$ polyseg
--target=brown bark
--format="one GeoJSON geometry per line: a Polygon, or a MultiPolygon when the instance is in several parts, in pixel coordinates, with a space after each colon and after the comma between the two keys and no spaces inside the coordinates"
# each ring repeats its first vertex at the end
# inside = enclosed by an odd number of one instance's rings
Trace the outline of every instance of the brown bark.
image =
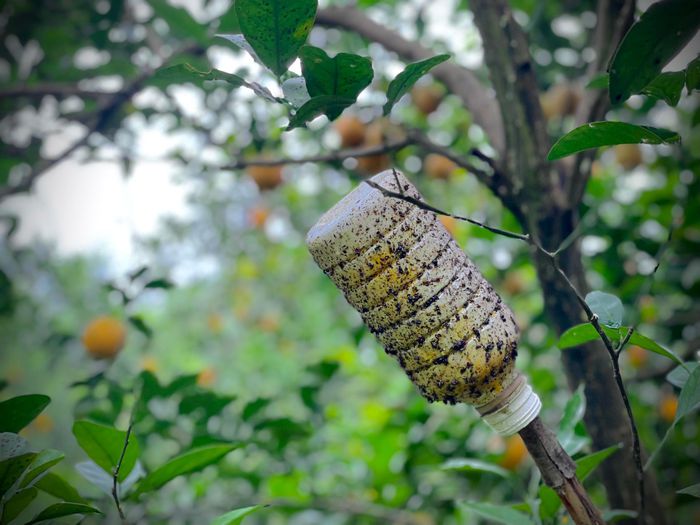
{"type": "Polygon", "coordinates": [[[574,462],[561,446],[553,432],[543,424],[538,416],[527,426],[519,432],[531,456],[537,465],[542,475],[544,482],[555,491],[566,508],[575,523],[579,525],[601,525],[605,523],[599,510],[594,506],[585,490],[576,476],[576,467],[574,462]]]}

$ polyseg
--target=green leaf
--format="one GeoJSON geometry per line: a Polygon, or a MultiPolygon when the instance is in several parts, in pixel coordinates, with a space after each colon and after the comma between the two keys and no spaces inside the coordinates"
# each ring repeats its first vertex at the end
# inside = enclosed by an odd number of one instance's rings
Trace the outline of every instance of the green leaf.
{"type": "Polygon", "coordinates": [[[51,400],[49,396],[35,394],[19,396],[0,402],[0,432],[8,432],[17,433],[30,423],[44,410],[51,400]]]}
{"type": "Polygon", "coordinates": [[[45,449],[40,452],[32,462],[24,476],[20,485],[21,488],[26,487],[32,483],[36,478],[61,461],[65,456],[62,452],[52,449],[45,449]]]}
{"type": "Polygon", "coordinates": [[[639,126],[622,122],[599,121],[585,124],[572,130],[557,141],[548,153],[547,160],[556,160],[581,151],[589,149],[620,144],[672,144],[680,141],[680,137],[677,133],[664,129],[645,126],[639,126]]]}
{"type": "Polygon", "coordinates": [[[593,291],[586,295],[585,300],[591,309],[597,316],[600,324],[613,328],[619,328],[622,324],[624,313],[624,307],[620,299],[614,295],[598,291],[593,291]]]}
{"type": "Polygon", "coordinates": [[[623,447],[622,443],[617,444],[603,449],[580,458],[576,461],[576,474],[580,481],[584,481],[602,462],[623,447]]]}
{"type": "Polygon", "coordinates": [[[509,471],[497,465],[481,460],[470,458],[454,458],[446,461],[441,467],[444,470],[449,470],[473,472],[485,472],[494,474],[504,478],[510,477],[509,471]]]}
{"type": "Polygon", "coordinates": [[[153,335],[153,331],[144,320],[142,316],[138,315],[132,315],[128,317],[129,323],[137,330],[143,334],[149,340],[153,335]]]}
{"type": "Polygon", "coordinates": [[[608,73],[600,73],[592,78],[585,86],[586,89],[603,89],[603,88],[607,89],[609,84],[609,77],[608,73]]]}
{"type": "Polygon", "coordinates": [[[385,116],[389,114],[394,106],[403,95],[407,93],[416,82],[433,68],[450,58],[450,54],[443,54],[410,64],[390,82],[387,91],[387,101],[382,109],[385,116]]]}
{"type": "Polygon", "coordinates": [[[666,72],[662,73],[652,80],[641,92],[646,95],[663,100],[668,104],[672,106],[676,106],[680,100],[681,94],[685,84],[686,76],[685,71],[678,71],[676,72],[666,72]]]}
{"type": "Polygon", "coordinates": [[[633,519],[637,517],[637,512],[629,510],[623,509],[611,509],[607,510],[603,510],[602,515],[604,523],[615,523],[621,520],[626,519],[633,519]]]}
{"type": "Polygon", "coordinates": [[[152,289],[156,288],[161,289],[169,289],[174,287],[174,284],[169,280],[165,278],[157,278],[159,279],[154,279],[145,284],[143,288],[152,289]]]}
{"type": "Polygon", "coordinates": [[[201,391],[183,397],[179,404],[179,413],[183,415],[188,415],[198,411],[202,413],[207,419],[218,414],[229,404],[235,399],[235,396],[221,396],[213,392],[207,391],[201,391]]]}
{"type": "Polygon", "coordinates": [[[14,520],[36,497],[38,494],[38,490],[33,487],[29,487],[15,493],[10,499],[6,501],[3,507],[0,523],[4,524],[8,524],[14,520]]]}
{"type": "Polygon", "coordinates": [[[0,498],[2,498],[8,491],[19,479],[37,455],[38,454],[30,452],[16,456],[0,461],[0,498]]]}
{"type": "Polygon", "coordinates": [[[323,114],[338,116],[345,109],[354,103],[355,99],[328,95],[324,95],[312,98],[301,107],[296,112],[290,119],[289,126],[285,129],[289,130],[303,126],[308,122],[323,114]]]}
{"type": "MultiPolygon", "coordinates": [[[[576,462],[576,475],[582,482],[607,458],[618,450],[622,448],[622,443],[601,450],[580,458],[576,462]]],[[[541,500],[540,515],[543,519],[550,519],[554,517],[561,506],[561,502],[555,491],[546,485],[542,485],[539,490],[539,495],[541,500]]]]}
{"type": "Polygon", "coordinates": [[[182,454],[171,459],[164,464],[153,471],[140,481],[136,488],[135,495],[158,489],[176,477],[201,470],[207,466],[217,462],[233,450],[241,446],[238,442],[230,444],[224,444],[210,445],[192,449],[182,454]]]}
{"type": "Polygon", "coordinates": [[[242,412],[241,417],[242,421],[248,421],[268,405],[270,404],[271,400],[267,398],[258,398],[246,404],[242,412]]]}
{"type": "Polygon", "coordinates": [[[573,394],[567,402],[559,425],[558,437],[562,446],[569,455],[577,454],[589,441],[585,435],[578,435],[576,431],[577,426],[581,421],[585,413],[586,405],[582,384],[573,394]]]}
{"type": "Polygon", "coordinates": [[[670,383],[675,386],[682,389],[690,375],[690,374],[696,367],[700,366],[700,363],[694,361],[692,362],[687,362],[680,365],[667,374],[666,379],[670,383]]]}
{"type": "MultiPolygon", "coordinates": [[[[84,420],[74,422],[73,433],[80,446],[95,463],[107,473],[112,474],[118,463],[123,451],[127,433],[112,427],[84,420]]],[[[117,481],[122,482],[133,469],[140,454],[139,445],[133,433],[129,438],[129,442],[122,461],[117,481]]]]}
{"type": "Polygon", "coordinates": [[[101,511],[89,505],[69,502],[63,502],[54,504],[46,508],[38,514],[29,522],[25,525],[30,525],[44,521],[50,520],[54,520],[58,518],[79,514],[85,515],[88,514],[103,514],[101,511]]]}
{"type": "Polygon", "coordinates": [[[48,472],[33,485],[40,490],[50,495],[67,502],[80,503],[86,504],[87,502],[72,485],[59,475],[52,472],[48,472]]]}
{"type": "Polygon", "coordinates": [[[204,81],[211,81],[220,80],[225,81],[235,88],[244,86],[248,83],[240,76],[215,69],[207,71],[200,71],[190,64],[183,63],[161,68],[154,75],[155,80],[165,80],[171,83],[180,83],[191,82],[196,84],[200,84],[204,81]]]}
{"type": "Polygon", "coordinates": [[[690,374],[680,393],[678,401],[678,407],[675,420],[678,421],[683,417],[689,414],[700,406],[700,367],[696,367],[690,374]]]}
{"type": "MultiPolygon", "coordinates": [[[[567,330],[561,335],[557,346],[562,350],[597,340],[600,336],[595,329],[590,323],[583,323],[567,330]]],[[[663,347],[649,338],[636,331],[635,331],[629,341],[630,344],[639,346],[656,354],[661,355],[683,366],[682,360],[671,351],[663,347]]],[[[623,326],[619,328],[613,328],[602,326],[603,330],[613,342],[618,341],[626,335],[629,327],[623,326]]]]}
{"type": "Polygon", "coordinates": [[[236,0],[235,7],[242,34],[253,49],[261,61],[278,77],[287,71],[288,66],[297,56],[299,49],[305,42],[314,23],[317,7],[317,0],[236,0]]]}
{"type": "Polygon", "coordinates": [[[678,494],[684,494],[692,496],[698,498],[700,498],[700,483],[699,483],[684,488],[677,491],[678,494]]]}
{"type": "Polygon", "coordinates": [[[693,90],[700,90],[700,56],[699,56],[690,62],[686,69],[686,87],[689,95],[693,90]]]}
{"type": "Polygon", "coordinates": [[[245,517],[265,507],[261,505],[255,505],[253,506],[245,507],[233,510],[217,517],[210,522],[210,525],[240,525],[243,521],[245,517]]]}
{"type": "Polygon", "coordinates": [[[477,502],[460,502],[459,505],[464,508],[470,510],[483,517],[494,522],[509,525],[533,525],[533,521],[525,514],[509,507],[477,502]]]}
{"type": "Polygon", "coordinates": [[[663,68],[691,39],[700,25],[700,2],[689,2],[685,0],[663,0],[651,5],[638,21],[632,25],[616,51],[609,67],[610,77],[609,93],[611,102],[616,105],[624,102],[633,94],[639,92],[661,73],[663,68]]]}
{"type": "MultiPolygon", "coordinates": [[[[299,50],[299,56],[302,66],[302,72],[306,82],[306,89],[311,97],[327,95],[356,99],[360,92],[370,84],[374,75],[371,62],[368,58],[348,53],[339,53],[331,59],[323,49],[306,45],[299,50]]],[[[334,120],[340,113],[328,113],[329,119],[334,120]]]]}

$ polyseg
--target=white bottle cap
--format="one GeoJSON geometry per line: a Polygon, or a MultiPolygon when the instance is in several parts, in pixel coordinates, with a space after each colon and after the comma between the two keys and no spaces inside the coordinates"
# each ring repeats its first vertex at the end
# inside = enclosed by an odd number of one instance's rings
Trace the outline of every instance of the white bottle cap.
{"type": "Polygon", "coordinates": [[[524,376],[518,374],[510,385],[497,398],[485,405],[476,408],[483,419],[490,427],[501,435],[506,436],[515,434],[532,422],[539,414],[541,407],[541,402],[538,396],[532,389],[524,376]]]}

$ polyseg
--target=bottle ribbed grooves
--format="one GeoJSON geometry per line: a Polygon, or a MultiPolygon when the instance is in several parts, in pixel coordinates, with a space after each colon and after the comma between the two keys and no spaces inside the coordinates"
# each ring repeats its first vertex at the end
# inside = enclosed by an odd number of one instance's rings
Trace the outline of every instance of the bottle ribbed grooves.
{"type": "Polygon", "coordinates": [[[533,390],[524,376],[518,373],[508,387],[497,397],[485,405],[477,407],[477,410],[485,422],[500,435],[507,436],[515,434],[532,422],[538,416],[542,406],[539,397],[533,390]]]}

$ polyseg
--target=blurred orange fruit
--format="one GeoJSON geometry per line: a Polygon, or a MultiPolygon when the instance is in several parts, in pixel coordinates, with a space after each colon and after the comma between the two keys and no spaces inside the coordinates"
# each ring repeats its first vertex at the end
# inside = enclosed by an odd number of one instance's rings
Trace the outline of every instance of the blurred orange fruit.
{"type": "Polygon", "coordinates": [[[527,449],[521,437],[517,434],[506,438],[506,449],[503,456],[499,461],[499,465],[508,470],[516,470],[527,456],[527,449]]]}
{"type": "Polygon", "coordinates": [[[446,157],[438,154],[430,153],[432,154],[427,155],[424,162],[424,169],[429,178],[445,180],[449,178],[457,167],[457,166],[453,161],[446,157]]]}
{"type": "Polygon", "coordinates": [[[333,127],[340,137],[342,147],[356,147],[362,144],[365,139],[365,124],[356,116],[349,115],[341,117],[337,120],[335,122],[333,127]]]}
{"type": "Polygon", "coordinates": [[[198,386],[204,387],[208,387],[214,384],[217,378],[217,374],[214,368],[210,367],[205,367],[207,368],[202,369],[197,376],[196,382],[198,386]]]}
{"type": "Polygon", "coordinates": [[[523,278],[519,273],[514,271],[509,271],[506,275],[503,281],[503,287],[506,292],[511,295],[517,295],[521,293],[525,288],[525,282],[523,278]]]}
{"type": "Polygon", "coordinates": [[[614,147],[615,158],[617,163],[626,170],[630,170],[633,169],[642,163],[642,154],[638,144],[620,144],[614,147]]]}
{"type": "Polygon", "coordinates": [[[141,369],[155,374],[160,368],[158,361],[155,357],[151,356],[145,356],[141,361],[141,369]]]}
{"type": "Polygon", "coordinates": [[[581,97],[580,93],[574,86],[567,84],[558,84],[553,86],[540,96],[540,102],[544,116],[548,120],[558,117],[575,114],[581,97]]]}
{"type": "Polygon", "coordinates": [[[630,365],[634,368],[637,369],[641,368],[648,362],[649,356],[647,351],[639,346],[635,345],[631,345],[626,351],[630,365]]]}
{"type": "Polygon", "coordinates": [[[414,87],[411,91],[411,97],[415,106],[426,116],[435,111],[439,106],[442,100],[442,92],[437,85],[423,85],[414,87]]]}
{"type": "Polygon", "coordinates": [[[377,155],[373,155],[360,157],[357,158],[357,170],[367,176],[376,174],[390,167],[390,157],[386,154],[381,154],[377,155]]]}
{"type": "Polygon", "coordinates": [[[256,228],[262,228],[265,224],[270,215],[270,211],[264,207],[255,207],[250,209],[248,213],[248,220],[251,225],[256,228]]]}
{"type": "Polygon", "coordinates": [[[678,400],[677,396],[671,393],[666,393],[662,395],[658,408],[661,419],[668,423],[672,423],[675,419],[678,407],[678,400]]]}
{"type": "Polygon", "coordinates": [[[282,166],[280,165],[269,166],[259,165],[251,165],[246,168],[246,172],[253,180],[261,191],[271,190],[279,186],[282,182],[282,166]]]}
{"type": "Polygon", "coordinates": [[[448,232],[453,236],[455,235],[458,221],[453,217],[445,215],[440,215],[439,218],[440,221],[448,232]]]}
{"type": "Polygon", "coordinates": [[[95,359],[114,358],[124,346],[126,335],[126,329],[119,319],[108,316],[101,316],[92,320],[85,329],[82,336],[82,341],[88,354],[95,359]]]}
{"type": "Polygon", "coordinates": [[[278,316],[273,314],[264,314],[258,321],[257,326],[261,331],[271,333],[275,332],[279,329],[280,325],[280,321],[278,316]]]}
{"type": "Polygon", "coordinates": [[[34,420],[31,425],[32,429],[40,433],[49,433],[54,427],[54,423],[52,418],[48,414],[44,413],[40,413],[34,420]]]}

